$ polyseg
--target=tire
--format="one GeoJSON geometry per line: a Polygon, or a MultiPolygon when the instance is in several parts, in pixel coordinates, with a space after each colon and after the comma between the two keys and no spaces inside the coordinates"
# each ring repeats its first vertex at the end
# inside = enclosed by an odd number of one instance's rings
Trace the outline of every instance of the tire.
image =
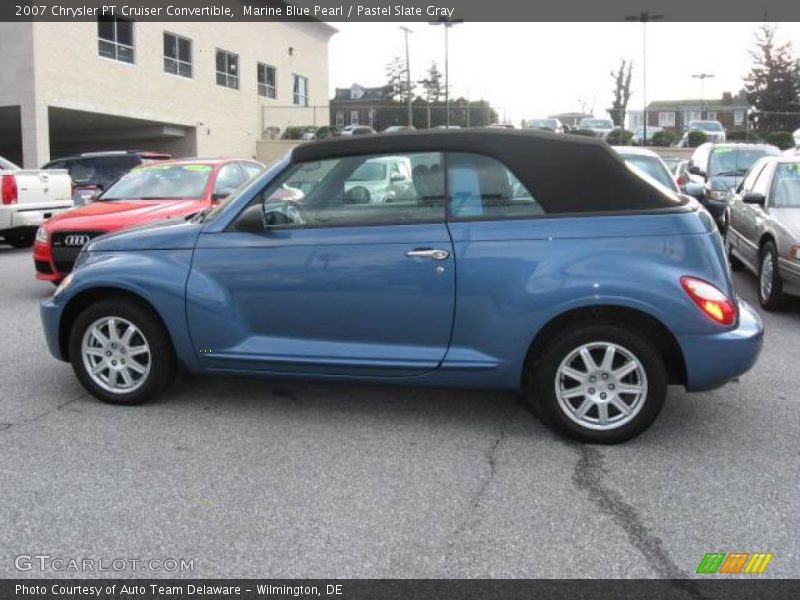
{"type": "Polygon", "coordinates": [[[34,242],[35,237],[35,233],[28,234],[17,234],[12,236],[8,236],[4,239],[9,245],[15,248],[27,248],[32,246],[34,242]]]}
{"type": "Polygon", "coordinates": [[[614,322],[588,321],[570,327],[547,345],[532,375],[534,401],[545,423],[570,438],[584,442],[602,444],[616,444],[632,439],[647,429],[659,414],[665,399],[668,380],[663,357],[654,344],[642,335],[614,322]],[[610,369],[602,364],[608,348],[613,349],[610,369]],[[587,349],[594,365],[587,365],[580,351],[587,349]],[[580,380],[565,374],[565,369],[570,369],[580,380]],[[622,386],[627,386],[632,391],[620,392],[622,386]],[[635,366],[626,374],[620,370],[635,366]],[[604,413],[606,418],[605,424],[601,421],[604,413]],[[626,407],[629,412],[625,413],[621,406],[626,407]],[[585,408],[584,415],[578,413],[585,408]]]}
{"type": "Polygon", "coordinates": [[[104,402],[120,405],[137,405],[156,397],[166,389],[176,374],[176,359],[169,336],[159,319],[148,309],[125,298],[115,298],[98,301],[85,308],[76,319],[70,332],[69,343],[70,360],[76,375],[84,387],[93,395],[104,402]],[[103,366],[95,376],[89,370],[91,365],[103,366]],[[114,319],[117,339],[112,335],[109,319],[114,319]],[[134,328],[127,343],[124,338],[130,326],[134,328]],[[92,332],[98,329],[102,338],[92,332]],[[123,371],[127,373],[127,381],[123,371]]]}
{"type": "Polygon", "coordinates": [[[773,241],[770,240],[765,243],[759,255],[758,279],[759,277],[758,294],[760,305],[765,309],[771,311],[776,311],[785,308],[788,299],[782,291],[782,283],[778,271],[778,259],[777,250],[773,241]]]}

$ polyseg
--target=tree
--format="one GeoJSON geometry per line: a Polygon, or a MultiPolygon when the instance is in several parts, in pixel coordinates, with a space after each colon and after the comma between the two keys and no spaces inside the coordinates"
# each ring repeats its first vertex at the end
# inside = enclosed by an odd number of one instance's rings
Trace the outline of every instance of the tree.
{"type": "Polygon", "coordinates": [[[791,42],[780,44],[775,40],[777,29],[776,25],[762,24],[756,34],[755,48],[750,52],[753,62],[750,72],[744,79],[747,100],[754,108],[753,120],[757,130],[763,134],[770,131],[791,130],[800,125],[800,114],[785,114],[789,113],[800,113],[800,102],[797,97],[800,92],[800,62],[793,57],[791,42]]]}
{"type": "Polygon", "coordinates": [[[442,80],[443,78],[442,74],[439,70],[437,64],[434,60],[426,73],[427,77],[417,82],[423,88],[423,98],[428,102],[438,102],[444,95],[442,80]]]}
{"type": "Polygon", "coordinates": [[[388,89],[387,98],[392,100],[406,102],[409,95],[414,91],[409,88],[407,64],[401,58],[396,56],[386,67],[387,87],[388,89]]]}
{"type": "Polygon", "coordinates": [[[615,80],[614,99],[610,113],[612,120],[617,127],[624,127],[627,107],[631,94],[632,61],[628,63],[623,59],[618,71],[611,71],[610,76],[615,80]]]}

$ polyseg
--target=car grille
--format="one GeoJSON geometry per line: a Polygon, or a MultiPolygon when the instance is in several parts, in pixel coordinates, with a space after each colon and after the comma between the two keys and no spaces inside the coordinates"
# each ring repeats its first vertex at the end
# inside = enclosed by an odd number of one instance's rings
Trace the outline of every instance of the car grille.
{"type": "Polygon", "coordinates": [[[50,263],[46,261],[34,260],[37,272],[44,274],[52,274],[52,269],[50,263]]]}
{"type": "Polygon", "coordinates": [[[62,273],[66,273],[71,272],[75,261],[82,248],[88,241],[105,233],[104,231],[59,231],[53,233],[51,237],[51,241],[53,261],[57,270],[62,273]]]}

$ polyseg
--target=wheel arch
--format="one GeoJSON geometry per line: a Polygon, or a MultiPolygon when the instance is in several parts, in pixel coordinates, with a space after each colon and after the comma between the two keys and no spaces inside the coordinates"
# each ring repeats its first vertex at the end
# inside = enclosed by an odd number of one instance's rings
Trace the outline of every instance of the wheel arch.
{"type": "Polygon", "coordinates": [[[112,298],[116,298],[129,301],[150,312],[159,322],[168,335],[171,344],[175,349],[175,341],[170,330],[162,316],[152,303],[143,296],[130,290],[122,288],[104,286],[106,287],[94,287],[80,292],[70,299],[63,310],[59,325],[59,334],[58,338],[60,351],[65,360],[69,361],[69,342],[70,332],[76,319],[86,307],[97,301],[112,298]]]}
{"type": "Polygon", "coordinates": [[[547,345],[561,332],[567,328],[583,322],[595,322],[612,323],[645,332],[648,339],[653,342],[663,358],[670,384],[686,385],[687,373],[684,355],[676,338],[664,323],[650,314],[638,309],[624,306],[607,304],[574,308],[555,316],[540,329],[531,342],[526,356],[522,382],[523,388],[527,388],[530,380],[547,345]]]}

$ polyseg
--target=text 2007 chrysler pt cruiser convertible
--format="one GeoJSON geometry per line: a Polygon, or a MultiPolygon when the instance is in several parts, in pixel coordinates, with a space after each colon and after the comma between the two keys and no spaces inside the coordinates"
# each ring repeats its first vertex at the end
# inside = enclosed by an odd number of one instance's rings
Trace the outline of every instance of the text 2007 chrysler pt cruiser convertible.
{"type": "Polygon", "coordinates": [[[757,314],[736,296],[719,235],[709,215],[693,201],[675,195],[621,161],[602,141],[536,132],[462,130],[335,139],[301,145],[214,210],[180,222],[168,221],[96,238],[79,255],[75,270],[41,308],[48,347],[57,358],[70,361],[81,383],[99,399],[120,404],[137,404],[165,390],[180,362],[191,372],[528,390],[545,421],[571,437],[590,442],[617,443],[641,433],[658,415],[669,383],[694,391],[713,389],[752,367],[761,348],[763,329],[757,314]]]}

